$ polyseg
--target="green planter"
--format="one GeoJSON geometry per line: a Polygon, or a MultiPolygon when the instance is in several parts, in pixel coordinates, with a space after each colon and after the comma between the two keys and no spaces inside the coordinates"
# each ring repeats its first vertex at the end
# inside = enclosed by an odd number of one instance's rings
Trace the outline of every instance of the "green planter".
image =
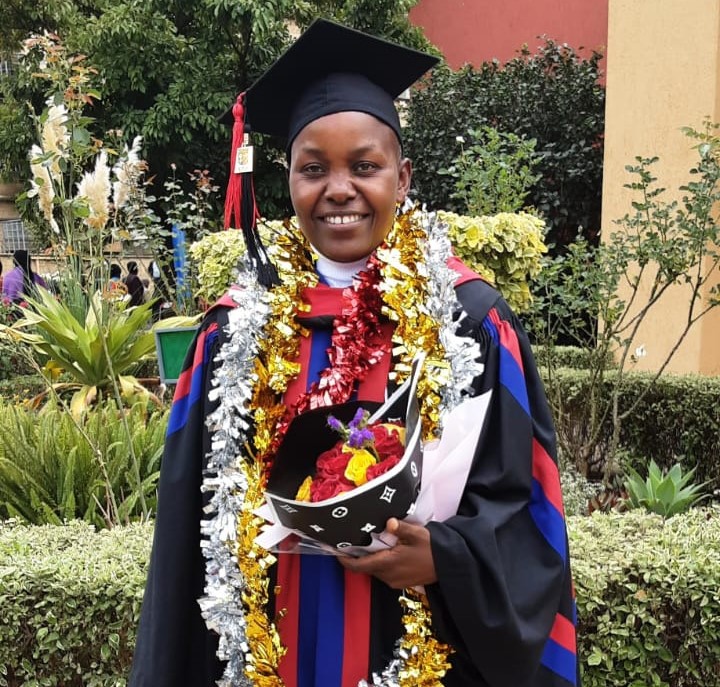
{"type": "Polygon", "coordinates": [[[154,330],[159,372],[161,381],[166,384],[173,384],[177,382],[180,375],[187,352],[199,327],[193,326],[191,327],[161,328],[154,330]]]}

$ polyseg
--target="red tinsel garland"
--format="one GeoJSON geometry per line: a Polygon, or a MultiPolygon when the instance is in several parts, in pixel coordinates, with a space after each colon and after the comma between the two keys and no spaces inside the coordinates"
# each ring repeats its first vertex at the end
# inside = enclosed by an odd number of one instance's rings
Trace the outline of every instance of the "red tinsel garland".
{"type": "Polygon", "coordinates": [[[293,418],[297,415],[315,408],[347,402],[351,397],[356,385],[364,379],[370,370],[385,354],[390,352],[390,344],[380,339],[380,317],[382,302],[379,286],[381,278],[379,266],[372,260],[366,269],[355,276],[352,286],[343,290],[343,305],[340,315],[334,319],[329,356],[329,367],[323,371],[318,381],[312,384],[309,390],[303,393],[277,424],[273,439],[262,459],[264,465],[269,466],[282,441],[293,418]]]}

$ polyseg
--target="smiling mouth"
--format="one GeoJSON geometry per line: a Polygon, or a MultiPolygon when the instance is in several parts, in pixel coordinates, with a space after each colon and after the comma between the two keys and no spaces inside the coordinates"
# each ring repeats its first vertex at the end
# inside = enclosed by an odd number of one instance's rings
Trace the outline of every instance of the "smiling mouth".
{"type": "Polygon", "coordinates": [[[360,221],[366,216],[358,213],[355,214],[339,215],[326,215],[322,218],[327,224],[339,226],[349,224],[360,221]]]}

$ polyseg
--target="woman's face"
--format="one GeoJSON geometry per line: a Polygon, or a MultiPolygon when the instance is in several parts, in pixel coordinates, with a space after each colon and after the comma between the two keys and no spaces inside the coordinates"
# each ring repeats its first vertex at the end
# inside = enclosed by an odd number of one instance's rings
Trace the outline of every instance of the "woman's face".
{"type": "Polygon", "coordinates": [[[292,142],[289,181],[291,199],[303,234],[316,249],[327,258],[340,262],[353,262],[369,255],[384,239],[393,224],[396,203],[404,201],[410,184],[411,168],[409,160],[401,158],[400,145],[392,129],[371,115],[359,112],[341,112],[322,117],[308,124],[292,142]]]}

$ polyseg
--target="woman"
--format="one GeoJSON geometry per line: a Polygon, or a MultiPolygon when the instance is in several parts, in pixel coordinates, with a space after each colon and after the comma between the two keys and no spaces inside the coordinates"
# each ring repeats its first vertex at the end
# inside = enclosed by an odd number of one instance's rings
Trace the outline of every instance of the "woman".
{"type": "Polygon", "coordinates": [[[4,298],[12,302],[21,302],[25,295],[32,295],[35,284],[47,289],[47,286],[43,278],[36,274],[31,267],[31,261],[29,253],[24,250],[16,250],[13,254],[13,259],[15,266],[5,277],[2,284],[2,291],[4,298]]]}
{"type": "Polygon", "coordinates": [[[392,100],[433,64],[431,58],[327,22],[316,22],[247,94],[248,115],[254,131],[285,135],[289,142],[289,187],[301,234],[289,230],[276,236],[271,266],[252,232],[246,232],[262,280],[275,285],[268,291],[248,275],[207,315],[178,385],[168,430],[153,551],[131,682],[132,687],[183,685],[209,687],[224,674],[225,684],[343,687],[365,684],[558,687],[577,684],[573,598],[551,420],[526,337],[501,295],[450,256],[442,228],[415,210],[401,211],[411,182],[411,162],[402,156],[401,128],[392,100]],[[254,541],[260,526],[252,510],[259,505],[272,463],[292,418],[312,408],[349,401],[383,401],[389,387],[403,379],[416,352],[426,354],[429,362],[419,388],[425,434],[439,435],[443,413],[466,398],[492,391],[492,401],[456,516],[422,526],[391,518],[386,529],[398,539],[394,547],[359,558],[265,553],[254,541]],[[400,590],[423,585],[427,597],[400,597],[400,590]]]}
{"type": "Polygon", "coordinates": [[[144,286],[139,276],[139,268],[137,262],[133,261],[128,261],[127,266],[128,274],[124,281],[128,293],[130,297],[129,306],[131,307],[141,305],[144,301],[144,286]]]}

